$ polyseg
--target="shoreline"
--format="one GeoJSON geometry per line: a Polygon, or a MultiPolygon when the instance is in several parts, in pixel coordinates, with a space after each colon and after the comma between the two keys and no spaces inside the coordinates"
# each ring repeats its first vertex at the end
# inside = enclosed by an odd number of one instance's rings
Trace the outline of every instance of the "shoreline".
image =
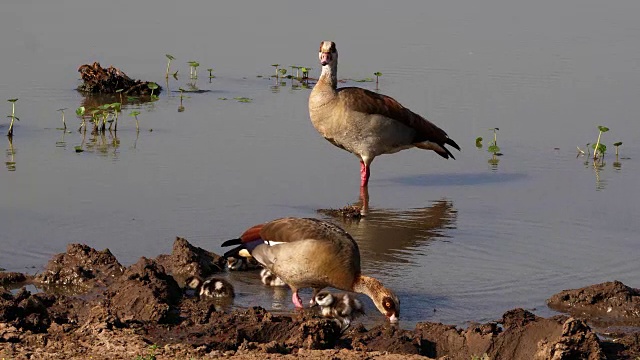
{"type": "Polygon", "coordinates": [[[523,309],[506,311],[500,320],[482,324],[472,323],[465,328],[435,322],[418,322],[413,331],[388,324],[365,327],[357,319],[343,332],[333,319],[322,318],[314,308],[291,313],[271,312],[258,307],[221,312],[220,302],[184,295],[184,278],[194,275],[207,277],[225,270],[225,260],[218,255],[192,245],[186,239],[176,238],[172,253],[151,259],[143,258],[129,267],[122,266],[108,249],[98,251],[82,244],[70,244],[66,252],[54,256],[41,274],[30,276],[19,273],[0,272],[0,357],[12,359],[50,358],[81,359],[133,359],[195,358],[274,359],[299,357],[313,359],[399,359],[403,358],[492,359],[571,359],[634,358],[640,356],[640,291],[616,281],[561,292],[549,297],[549,308],[568,314],[543,318],[523,309]],[[19,284],[36,284],[46,290],[33,295],[24,288],[13,292],[6,290],[19,284]],[[67,294],[46,289],[74,289],[67,294]]]}

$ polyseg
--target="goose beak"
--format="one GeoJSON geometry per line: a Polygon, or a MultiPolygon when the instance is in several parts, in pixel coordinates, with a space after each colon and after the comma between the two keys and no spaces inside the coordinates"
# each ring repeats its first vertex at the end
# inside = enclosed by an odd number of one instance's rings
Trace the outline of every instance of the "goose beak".
{"type": "Polygon", "coordinates": [[[321,52],[320,55],[320,62],[322,66],[324,66],[328,64],[331,60],[331,53],[327,52],[321,52]]]}

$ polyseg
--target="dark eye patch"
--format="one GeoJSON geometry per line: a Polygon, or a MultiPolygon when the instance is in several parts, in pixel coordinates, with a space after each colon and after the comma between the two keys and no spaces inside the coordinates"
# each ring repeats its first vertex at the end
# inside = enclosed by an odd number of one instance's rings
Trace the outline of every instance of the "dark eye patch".
{"type": "Polygon", "coordinates": [[[383,306],[385,310],[390,311],[395,310],[395,303],[391,298],[387,297],[386,296],[383,300],[383,306]]]}

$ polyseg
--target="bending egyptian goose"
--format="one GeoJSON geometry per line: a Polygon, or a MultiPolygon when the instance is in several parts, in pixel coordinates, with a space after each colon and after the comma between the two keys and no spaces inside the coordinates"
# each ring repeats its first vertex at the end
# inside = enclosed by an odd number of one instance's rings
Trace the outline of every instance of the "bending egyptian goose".
{"type": "Polygon", "coordinates": [[[314,298],[318,291],[326,287],[331,287],[346,291],[362,293],[370,297],[378,310],[392,322],[398,321],[400,301],[391,290],[384,287],[377,279],[361,274],[359,247],[354,239],[345,231],[336,225],[316,219],[308,218],[282,218],[263,224],[253,226],[244,232],[239,238],[226,241],[221,246],[240,245],[224,254],[226,256],[235,256],[244,249],[267,269],[282,279],[292,290],[292,301],[297,308],[304,307],[297,291],[302,288],[314,288],[314,298]]]}
{"type": "Polygon", "coordinates": [[[445,145],[449,145],[460,150],[456,142],[449,138],[446,132],[419,115],[404,107],[393,98],[357,87],[346,87],[337,89],[337,73],[338,55],[335,43],[330,41],[324,41],[320,43],[319,58],[322,68],[321,74],[309,97],[309,111],[312,124],[323,137],[336,146],[352,153],[359,158],[361,165],[361,187],[367,187],[370,174],[370,164],[376,156],[393,153],[415,147],[433,151],[445,158],[455,158],[445,145]]]}
{"type": "Polygon", "coordinates": [[[346,293],[332,294],[326,291],[322,291],[317,293],[314,299],[317,305],[320,306],[322,317],[335,318],[343,330],[349,327],[352,320],[359,314],[364,314],[362,303],[353,295],[346,293]]]}

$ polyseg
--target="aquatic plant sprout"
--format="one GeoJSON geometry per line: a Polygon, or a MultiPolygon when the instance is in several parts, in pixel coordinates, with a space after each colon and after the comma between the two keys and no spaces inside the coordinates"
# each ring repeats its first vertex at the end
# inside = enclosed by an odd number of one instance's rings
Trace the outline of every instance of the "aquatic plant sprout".
{"type": "Polygon", "coordinates": [[[20,119],[15,116],[15,103],[18,99],[19,98],[15,98],[6,100],[12,103],[12,115],[6,117],[12,118],[11,119],[11,120],[7,136],[11,138],[13,135],[13,130],[14,120],[18,120],[20,119]]]}
{"type": "Polygon", "coordinates": [[[598,126],[599,132],[598,138],[596,144],[592,147],[594,148],[594,152],[593,159],[596,160],[597,158],[597,152],[599,152],[603,155],[604,155],[604,151],[606,151],[606,146],[600,144],[601,136],[603,133],[609,131],[609,128],[608,128],[604,126],[600,125],[598,126]]]}
{"type": "Polygon", "coordinates": [[[136,110],[129,112],[129,116],[131,116],[135,118],[136,124],[136,129],[139,133],[139,124],[137,116],[141,113],[140,112],[136,110]]]}
{"type": "Polygon", "coordinates": [[[166,56],[168,60],[166,69],[166,73],[165,78],[168,79],[169,75],[169,73],[171,61],[175,59],[175,57],[170,54],[166,54],[165,56],[166,56]]]}

